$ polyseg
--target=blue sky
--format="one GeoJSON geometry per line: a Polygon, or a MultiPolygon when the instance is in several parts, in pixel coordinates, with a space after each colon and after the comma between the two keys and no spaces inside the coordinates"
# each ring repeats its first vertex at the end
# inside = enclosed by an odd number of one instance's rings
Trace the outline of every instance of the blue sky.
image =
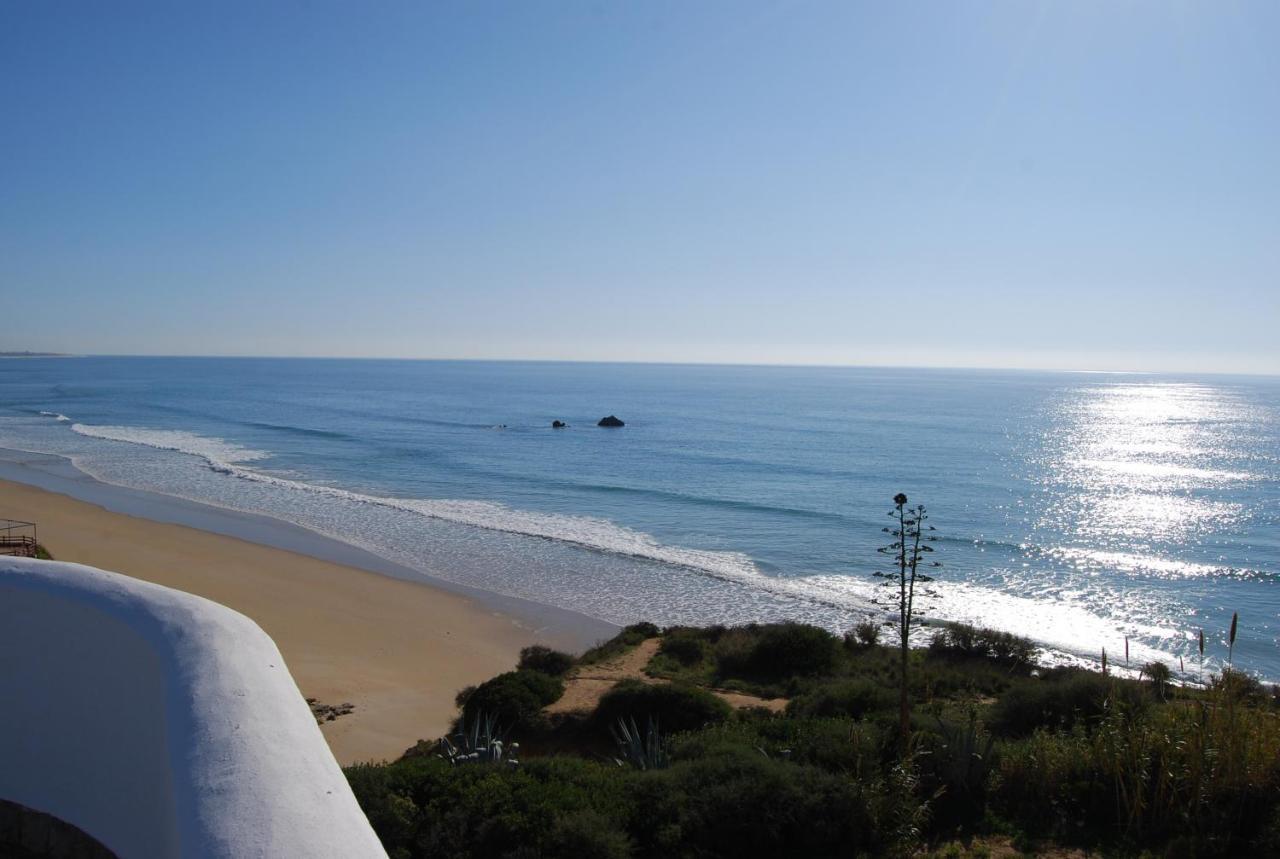
{"type": "Polygon", "coordinates": [[[1269,2],[738,3],[686,3],[4,3],[0,13],[0,300],[25,323],[6,326],[0,348],[143,354],[323,355],[990,366],[1280,372],[1280,4],[1269,2]]]}

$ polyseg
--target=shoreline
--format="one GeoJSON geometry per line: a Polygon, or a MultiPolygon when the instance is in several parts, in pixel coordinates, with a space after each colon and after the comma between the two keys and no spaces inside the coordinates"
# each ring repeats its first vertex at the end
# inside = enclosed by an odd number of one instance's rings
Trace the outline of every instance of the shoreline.
{"type": "Polygon", "coordinates": [[[509,615],[536,630],[561,640],[568,649],[585,649],[614,635],[622,626],[580,612],[441,578],[386,558],[338,538],[270,515],[248,512],[163,493],[105,482],[80,469],[72,460],[63,455],[0,447],[0,481],[31,486],[100,507],[108,511],[164,524],[174,524],[282,550],[467,597],[502,614],[509,615]]]}
{"type": "Polygon", "coordinates": [[[9,458],[0,462],[0,517],[36,522],[40,540],[56,559],[99,567],[208,598],[251,617],[277,643],[302,694],[327,705],[355,704],[354,712],[320,726],[340,764],[394,758],[419,740],[443,736],[455,714],[454,696],[458,690],[514,667],[520,647],[536,643],[577,651],[612,633],[613,625],[562,610],[428,580],[366,552],[295,526],[100,483],[60,458],[9,450],[42,466],[34,471],[9,458]],[[67,482],[80,492],[63,491],[67,482]]]}

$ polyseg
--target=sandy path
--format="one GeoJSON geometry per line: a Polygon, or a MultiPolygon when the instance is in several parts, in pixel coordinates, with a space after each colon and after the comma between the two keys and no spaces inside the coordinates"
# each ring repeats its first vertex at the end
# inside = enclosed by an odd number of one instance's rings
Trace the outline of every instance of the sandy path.
{"type": "MultiPolygon", "coordinates": [[[[575,669],[566,681],[566,691],[559,700],[544,710],[549,715],[573,713],[586,714],[593,712],[602,696],[619,681],[630,679],[652,684],[669,682],[645,674],[644,669],[660,648],[661,638],[652,638],[611,660],[575,669]]],[[[744,693],[713,689],[713,693],[737,709],[759,707],[775,712],[782,712],[788,703],[786,699],[765,699],[744,693]]]]}
{"type": "Polygon", "coordinates": [[[661,682],[644,674],[643,670],[660,646],[660,638],[646,640],[631,650],[609,661],[580,667],[574,670],[566,681],[566,691],[559,700],[545,709],[546,714],[589,713],[595,709],[601,697],[618,682],[625,679],[633,679],[652,684],[661,682]]]}

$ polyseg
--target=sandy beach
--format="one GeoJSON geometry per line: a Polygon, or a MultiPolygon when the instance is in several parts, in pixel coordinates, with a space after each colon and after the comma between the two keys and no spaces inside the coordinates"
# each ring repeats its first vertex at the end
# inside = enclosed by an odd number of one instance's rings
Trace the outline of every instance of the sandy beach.
{"type": "Polygon", "coordinates": [[[442,736],[455,713],[454,696],[457,690],[513,667],[520,648],[542,637],[529,626],[455,593],[179,525],[151,522],[27,485],[0,480],[0,517],[37,522],[40,540],[55,558],[100,567],[209,598],[251,617],[275,640],[303,694],[331,705],[354,703],[354,712],[321,726],[340,764],[395,758],[418,739],[442,736]]]}

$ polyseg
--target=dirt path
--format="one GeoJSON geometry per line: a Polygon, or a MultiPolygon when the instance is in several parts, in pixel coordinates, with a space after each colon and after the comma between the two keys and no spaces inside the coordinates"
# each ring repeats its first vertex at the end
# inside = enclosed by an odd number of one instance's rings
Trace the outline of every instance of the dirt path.
{"type": "Polygon", "coordinates": [[[611,660],[575,669],[566,682],[566,691],[560,699],[544,710],[549,715],[565,713],[590,713],[595,709],[601,697],[618,682],[625,679],[634,679],[651,684],[660,682],[645,675],[643,670],[658,649],[661,639],[655,638],[646,640],[631,650],[611,660]]]}
{"type": "Polygon", "coordinates": [[[784,712],[789,700],[784,698],[764,699],[750,694],[716,689],[710,689],[713,693],[736,709],[757,708],[763,708],[775,713],[784,712]]]}
{"type": "MultiPolygon", "coordinates": [[[[566,682],[566,691],[559,700],[544,710],[549,715],[573,713],[584,714],[594,711],[602,696],[620,680],[632,679],[651,684],[667,682],[647,675],[643,671],[660,647],[661,639],[653,638],[646,640],[631,650],[611,660],[575,669],[566,682]]],[[[786,699],[764,699],[747,694],[713,689],[712,692],[735,708],[761,707],[774,712],[782,712],[788,703],[786,699]]]]}

